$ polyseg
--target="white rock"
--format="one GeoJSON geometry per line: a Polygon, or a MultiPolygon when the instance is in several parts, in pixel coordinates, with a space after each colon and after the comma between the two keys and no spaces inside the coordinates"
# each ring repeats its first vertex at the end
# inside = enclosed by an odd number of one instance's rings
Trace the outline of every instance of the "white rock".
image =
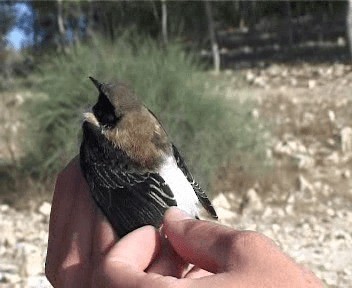
{"type": "Polygon", "coordinates": [[[302,175],[300,174],[298,178],[298,187],[299,191],[304,192],[308,192],[312,193],[314,189],[313,185],[302,175]]]}
{"type": "Polygon", "coordinates": [[[316,86],[316,81],[312,79],[311,78],[308,82],[308,88],[311,89],[315,88],[316,86]]]}
{"type": "Polygon", "coordinates": [[[52,287],[50,283],[48,281],[45,276],[30,276],[32,277],[28,277],[27,282],[27,286],[25,287],[32,288],[50,288],[52,287]]]}
{"type": "Polygon", "coordinates": [[[10,208],[9,205],[5,204],[1,204],[0,207],[0,212],[7,212],[9,209],[10,208]]]}
{"type": "Polygon", "coordinates": [[[288,204],[287,206],[286,204],[285,210],[288,215],[293,215],[294,213],[294,206],[292,204],[288,204]]]}
{"type": "Polygon", "coordinates": [[[15,96],[15,100],[17,105],[22,105],[24,102],[25,101],[24,98],[21,94],[17,93],[15,96]]]}
{"type": "Polygon", "coordinates": [[[269,206],[267,206],[264,211],[262,215],[263,218],[266,218],[272,216],[273,212],[273,209],[269,206]]]}
{"type": "Polygon", "coordinates": [[[340,157],[338,153],[338,152],[335,151],[333,152],[325,158],[325,162],[327,162],[327,164],[338,164],[340,161],[340,157]]]}
{"type": "Polygon", "coordinates": [[[343,178],[349,179],[351,176],[351,171],[348,169],[347,169],[343,171],[341,175],[342,175],[343,178]]]}
{"type": "Polygon", "coordinates": [[[303,154],[296,154],[294,158],[298,159],[298,168],[303,170],[307,170],[313,168],[315,164],[315,161],[311,156],[303,154]]]}
{"type": "Polygon", "coordinates": [[[7,221],[2,221],[1,226],[0,240],[0,244],[5,246],[5,247],[9,246],[10,247],[14,247],[17,241],[17,238],[15,232],[15,228],[11,222],[7,221]]]}
{"type": "Polygon", "coordinates": [[[327,214],[332,217],[333,216],[335,215],[335,211],[331,208],[328,208],[326,211],[327,214]]]}
{"type": "Polygon", "coordinates": [[[238,215],[234,212],[230,210],[222,208],[223,207],[217,207],[216,210],[220,222],[227,225],[231,224],[231,223],[237,216],[238,215]]]}
{"type": "Polygon", "coordinates": [[[38,210],[41,214],[45,216],[49,216],[51,211],[51,205],[50,203],[45,201],[46,202],[43,202],[39,208],[39,210],[38,210]]]}
{"type": "MultiPolygon", "coordinates": [[[[17,274],[4,273],[2,277],[3,281],[6,283],[16,284],[20,282],[21,281],[21,277],[17,274]]],[[[17,285],[15,286],[6,286],[9,287],[18,287],[17,285]]]]}
{"type": "Polygon", "coordinates": [[[336,119],[335,112],[331,110],[329,110],[328,113],[328,115],[330,122],[334,123],[336,119]]]}
{"type": "Polygon", "coordinates": [[[224,195],[224,193],[219,193],[212,201],[213,206],[216,208],[221,208],[219,207],[226,209],[231,209],[232,207],[229,201],[227,196],[224,195]]]}
{"type": "Polygon", "coordinates": [[[24,276],[31,276],[38,275],[42,273],[44,264],[43,261],[40,248],[32,244],[26,243],[21,243],[19,246],[21,253],[21,258],[23,259],[22,268],[22,274],[24,274],[24,276]]]}
{"type": "Polygon", "coordinates": [[[352,128],[350,127],[345,127],[340,130],[341,141],[341,148],[343,153],[351,153],[352,151],[352,128]]]}
{"type": "Polygon", "coordinates": [[[272,225],[272,229],[275,234],[278,234],[281,228],[279,227],[281,226],[275,223],[272,225]]]}
{"type": "Polygon", "coordinates": [[[256,76],[255,75],[252,71],[248,71],[246,74],[246,80],[251,83],[253,82],[256,76]]]}
{"type": "Polygon", "coordinates": [[[247,191],[245,196],[244,198],[244,202],[245,204],[244,209],[252,211],[262,211],[263,209],[263,204],[261,199],[255,190],[255,189],[252,188],[247,191]]]}

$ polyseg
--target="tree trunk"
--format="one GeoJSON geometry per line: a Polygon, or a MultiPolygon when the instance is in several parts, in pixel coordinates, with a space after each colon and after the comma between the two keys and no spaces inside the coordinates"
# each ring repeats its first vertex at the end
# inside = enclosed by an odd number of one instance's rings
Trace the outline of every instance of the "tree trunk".
{"type": "Polygon", "coordinates": [[[352,0],[349,0],[348,3],[347,8],[346,27],[348,43],[350,53],[351,61],[352,59],[352,0]]]}
{"type": "Polygon", "coordinates": [[[285,11],[286,21],[287,35],[287,39],[290,50],[291,49],[293,45],[293,35],[292,20],[292,16],[291,5],[289,0],[286,0],[284,4],[285,6],[285,11]]]}
{"type": "Polygon", "coordinates": [[[214,69],[215,72],[218,73],[220,72],[220,55],[217,41],[212,12],[211,2],[209,1],[204,1],[207,19],[209,32],[210,40],[211,42],[213,59],[214,69]]]}
{"type": "Polygon", "coordinates": [[[66,33],[64,25],[63,14],[62,0],[57,0],[57,23],[59,35],[59,49],[66,52],[66,47],[65,43],[66,33]]]}
{"type": "Polygon", "coordinates": [[[167,5],[166,0],[161,0],[162,16],[161,27],[162,25],[162,35],[163,43],[166,47],[168,43],[168,38],[167,21],[167,5]]]}

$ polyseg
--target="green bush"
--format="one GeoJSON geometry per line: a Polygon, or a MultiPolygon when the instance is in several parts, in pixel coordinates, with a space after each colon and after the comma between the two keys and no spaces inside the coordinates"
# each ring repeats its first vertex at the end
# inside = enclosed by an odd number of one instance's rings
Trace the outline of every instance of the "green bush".
{"type": "Polygon", "coordinates": [[[103,82],[115,79],[123,80],[131,85],[148,108],[152,110],[162,122],[168,133],[185,158],[192,171],[204,186],[211,181],[214,169],[237,153],[263,154],[262,135],[250,114],[250,107],[233,100],[227,100],[220,96],[214,94],[215,81],[201,70],[194,58],[183,51],[179,45],[172,44],[166,49],[159,48],[155,42],[138,38],[132,42],[126,37],[112,44],[101,41],[77,47],[71,54],[52,57],[45,61],[38,76],[40,80],[36,88],[42,96],[33,98],[29,104],[28,137],[27,169],[36,175],[43,177],[51,176],[63,167],[68,160],[78,153],[82,113],[97,101],[97,91],[87,76],[93,76],[103,82]]]}

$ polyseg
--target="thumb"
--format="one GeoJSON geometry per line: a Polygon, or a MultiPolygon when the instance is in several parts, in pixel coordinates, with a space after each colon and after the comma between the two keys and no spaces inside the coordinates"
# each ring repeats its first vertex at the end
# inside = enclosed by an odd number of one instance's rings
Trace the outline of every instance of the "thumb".
{"type": "Polygon", "coordinates": [[[160,237],[158,232],[154,227],[148,226],[144,226],[130,233],[117,242],[110,250],[93,276],[93,282],[100,287],[137,287],[136,283],[142,283],[145,276],[144,270],[148,267],[155,257],[160,249],[160,237]]]}
{"type": "Polygon", "coordinates": [[[173,207],[168,210],[165,215],[164,220],[165,233],[174,249],[184,260],[210,272],[215,273],[229,271],[229,267],[233,262],[229,251],[231,251],[233,246],[234,240],[239,232],[229,228],[207,221],[195,220],[180,210],[173,207]]]}

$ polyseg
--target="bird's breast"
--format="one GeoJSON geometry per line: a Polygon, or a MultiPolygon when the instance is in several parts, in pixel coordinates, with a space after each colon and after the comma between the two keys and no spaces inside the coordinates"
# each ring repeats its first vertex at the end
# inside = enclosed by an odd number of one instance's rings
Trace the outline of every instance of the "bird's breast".
{"type": "Polygon", "coordinates": [[[178,167],[174,158],[170,156],[163,163],[160,168],[159,173],[160,175],[168,185],[174,195],[178,207],[182,210],[195,217],[198,216],[198,212],[199,202],[197,197],[191,185],[183,173],[178,167]]]}

